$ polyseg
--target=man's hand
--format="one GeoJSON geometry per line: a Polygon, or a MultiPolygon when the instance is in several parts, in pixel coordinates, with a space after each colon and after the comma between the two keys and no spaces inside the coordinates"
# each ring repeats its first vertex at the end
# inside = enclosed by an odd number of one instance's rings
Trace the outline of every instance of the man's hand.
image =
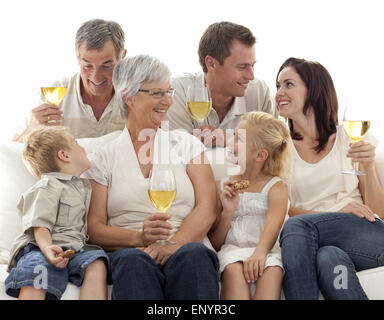
{"type": "Polygon", "coordinates": [[[61,125],[62,121],[65,118],[62,116],[63,112],[58,105],[50,104],[43,104],[31,110],[31,117],[29,125],[29,129],[32,129],[38,125],[45,125],[54,126],[61,125]]]}

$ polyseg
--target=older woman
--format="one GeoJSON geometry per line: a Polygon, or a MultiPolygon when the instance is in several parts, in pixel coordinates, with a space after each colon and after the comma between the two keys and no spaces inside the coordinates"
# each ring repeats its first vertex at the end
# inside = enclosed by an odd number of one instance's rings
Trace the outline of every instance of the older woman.
{"type": "Polygon", "coordinates": [[[281,116],[288,118],[289,125],[294,146],[293,155],[293,169],[291,185],[291,207],[289,211],[290,217],[283,228],[280,239],[283,263],[285,269],[284,290],[286,299],[318,299],[319,288],[326,299],[368,299],[359,282],[355,272],[384,265],[384,223],[379,218],[384,218],[384,192],[378,179],[375,166],[375,147],[372,143],[374,139],[368,135],[367,139],[351,144],[342,127],[338,126],[338,103],[335,89],[330,74],[321,64],[301,59],[290,58],[282,64],[277,76],[277,87],[276,100],[281,116]],[[342,171],[351,167],[350,158],[354,162],[358,162],[361,170],[366,172],[365,176],[343,175],[342,171]]]}
{"type": "Polygon", "coordinates": [[[114,88],[124,101],[127,109],[126,126],[120,136],[93,155],[93,168],[86,174],[91,180],[93,190],[88,219],[88,230],[91,242],[96,243],[110,252],[113,286],[112,298],[117,299],[218,299],[217,255],[202,243],[215,219],[215,186],[213,174],[204,157],[204,147],[196,138],[183,131],[165,131],[160,128],[161,123],[166,120],[166,114],[171,104],[174,91],[170,86],[170,71],[165,65],[154,57],[140,55],[120,61],[114,70],[113,79],[114,88]],[[148,179],[151,169],[159,164],[166,165],[174,171],[177,188],[176,197],[167,214],[157,213],[148,196],[148,179]],[[169,245],[158,245],[155,241],[169,239],[176,243],[169,245]]]}

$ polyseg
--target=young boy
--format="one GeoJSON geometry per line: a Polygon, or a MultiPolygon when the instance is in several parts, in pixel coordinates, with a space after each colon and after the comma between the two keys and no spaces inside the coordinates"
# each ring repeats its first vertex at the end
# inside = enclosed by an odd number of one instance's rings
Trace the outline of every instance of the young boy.
{"type": "Polygon", "coordinates": [[[79,178],[82,173],[90,168],[91,164],[86,155],[85,149],[78,144],[65,127],[57,126],[50,127],[39,127],[28,136],[23,154],[23,160],[29,171],[40,180],[22,195],[18,207],[21,216],[23,232],[16,240],[12,249],[8,269],[9,275],[5,281],[6,291],[9,295],[23,299],[60,299],[69,281],[81,287],[80,299],[107,299],[107,268],[109,261],[107,254],[99,247],[87,245],[87,216],[91,192],[90,184],[87,180],[79,178]],[[65,251],[71,249],[76,253],[70,258],[59,256],[65,251]]]}

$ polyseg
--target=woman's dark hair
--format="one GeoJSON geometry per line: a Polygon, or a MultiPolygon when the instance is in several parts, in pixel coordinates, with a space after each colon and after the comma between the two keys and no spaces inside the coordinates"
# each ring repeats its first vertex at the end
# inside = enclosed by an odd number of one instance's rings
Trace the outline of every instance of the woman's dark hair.
{"type": "MultiPolygon", "coordinates": [[[[309,109],[312,108],[315,115],[315,121],[318,134],[318,144],[314,149],[319,153],[324,149],[330,136],[331,135],[336,132],[336,128],[338,124],[338,101],[336,92],[333,81],[328,71],[320,63],[303,59],[289,58],[283,63],[278,72],[276,80],[281,71],[288,67],[292,67],[299,75],[305,84],[307,91],[307,95],[303,110],[303,114],[306,115],[309,109]]],[[[294,131],[292,120],[290,118],[288,121],[292,139],[299,140],[303,138],[300,134],[294,131]]]]}

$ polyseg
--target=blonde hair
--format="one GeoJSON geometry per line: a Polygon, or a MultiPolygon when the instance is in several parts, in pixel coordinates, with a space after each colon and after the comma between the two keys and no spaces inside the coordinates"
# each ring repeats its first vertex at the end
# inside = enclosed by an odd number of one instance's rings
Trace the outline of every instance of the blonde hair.
{"type": "Polygon", "coordinates": [[[268,157],[264,164],[264,172],[265,172],[273,176],[277,176],[288,183],[291,169],[291,142],[289,129],[283,122],[275,118],[270,114],[263,112],[249,112],[242,115],[242,120],[246,120],[250,130],[247,130],[247,134],[251,133],[251,138],[254,144],[257,149],[266,149],[268,152],[268,157]]]}
{"type": "Polygon", "coordinates": [[[57,154],[59,150],[70,150],[70,141],[69,139],[70,135],[67,127],[59,126],[54,126],[50,127],[40,126],[35,129],[26,137],[25,142],[26,145],[22,154],[22,159],[29,172],[37,178],[41,178],[42,174],[50,172],[56,172],[60,171],[57,159],[57,154]]]}

